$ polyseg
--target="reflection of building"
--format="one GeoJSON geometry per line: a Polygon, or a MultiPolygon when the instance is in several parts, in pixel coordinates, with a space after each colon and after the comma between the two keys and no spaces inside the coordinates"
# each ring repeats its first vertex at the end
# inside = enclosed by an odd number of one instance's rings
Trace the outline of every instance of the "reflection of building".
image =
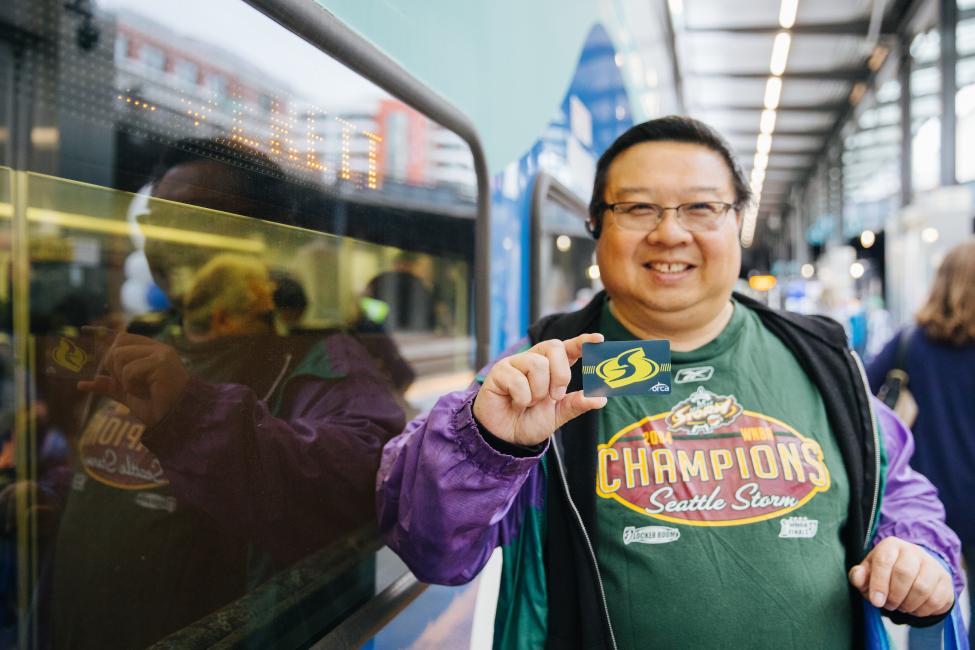
{"type": "Polygon", "coordinates": [[[117,11],[117,36],[114,46],[117,92],[115,100],[122,113],[120,120],[132,129],[228,137],[264,152],[287,170],[316,176],[328,182],[350,182],[356,190],[377,190],[384,180],[412,186],[451,186],[473,196],[476,184],[472,158],[468,147],[458,136],[436,125],[401,102],[390,98],[369,98],[344,107],[328,106],[322,108],[294,99],[295,93],[244,59],[211,44],[189,39],[131,10],[117,11]]]}
{"type": "Polygon", "coordinates": [[[285,98],[293,96],[292,91],[242,58],[207,43],[189,39],[148,18],[130,10],[118,10],[114,56],[117,94],[115,99],[122,114],[121,121],[155,131],[162,129],[200,137],[225,136],[265,152],[281,162],[287,161],[309,165],[304,138],[299,138],[296,112],[285,98]]]}
{"type": "Polygon", "coordinates": [[[318,147],[322,159],[340,161],[338,166],[326,172],[326,178],[355,181],[357,187],[375,189],[385,180],[413,186],[432,186],[449,185],[473,194],[477,184],[470,150],[458,136],[434,123],[400,101],[386,98],[371,102],[358,102],[354,108],[334,108],[335,112],[314,116],[315,130],[323,135],[318,147]]]}

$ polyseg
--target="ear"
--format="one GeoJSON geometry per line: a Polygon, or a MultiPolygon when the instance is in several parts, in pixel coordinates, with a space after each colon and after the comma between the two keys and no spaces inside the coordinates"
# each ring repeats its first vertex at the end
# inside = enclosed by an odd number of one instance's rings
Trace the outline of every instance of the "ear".
{"type": "Polygon", "coordinates": [[[590,234],[595,241],[599,238],[601,231],[601,223],[590,217],[586,222],[586,229],[590,234]]]}

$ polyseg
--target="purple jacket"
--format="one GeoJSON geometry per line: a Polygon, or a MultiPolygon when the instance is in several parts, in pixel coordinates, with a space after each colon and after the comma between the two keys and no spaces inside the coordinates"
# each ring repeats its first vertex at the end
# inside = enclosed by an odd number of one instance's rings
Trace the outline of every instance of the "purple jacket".
{"type": "MultiPolygon", "coordinates": [[[[499,453],[483,439],[474,421],[471,407],[479,387],[476,383],[464,391],[452,393],[441,398],[429,414],[411,422],[403,433],[385,445],[378,480],[378,509],[383,539],[406,563],[421,581],[442,584],[463,584],[474,578],[489,558],[495,547],[506,544],[516,533],[522,512],[512,504],[542,503],[544,483],[538,468],[544,451],[534,456],[518,458],[499,453]]],[[[909,429],[885,405],[873,399],[888,459],[879,523],[874,544],[891,535],[922,546],[941,556],[951,566],[957,594],[964,588],[960,568],[960,546],[956,536],[944,522],[944,510],[931,483],[908,465],[915,446],[909,429]]]]}
{"type": "Polygon", "coordinates": [[[236,383],[209,383],[194,377],[178,404],[165,419],[144,433],[141,441],[157,456],[178,499],[203,511],[228,530],[267,549],[281,563],[290,563],[372,521],[374,480],[383,444],[401,430],[405,418],[388,382],[380,376],[362,346],[345,334],[333,334],[311,349],[304,358],[288,353],[287,339],[262,350],[261,375],[284,379],[273,391],[278,398],[264,401],[251,387],[236,383]]]}

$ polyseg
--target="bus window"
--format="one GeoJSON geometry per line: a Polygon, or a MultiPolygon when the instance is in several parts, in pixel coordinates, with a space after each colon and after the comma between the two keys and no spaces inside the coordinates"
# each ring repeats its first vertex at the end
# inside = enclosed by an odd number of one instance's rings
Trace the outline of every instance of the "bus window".
{"type": "Polygon", "coordinates": [[[4,324],[0,337],[0,507],[8,525],[4,530],[0,639],[5,646],[69,648],[237,645],[252,647],[307,647],[407,572],[376,536],[373,488],[382,446],[444,391],[465,386],[474,375],[473,266],[478,189],[472,152],[464,140],[241,1],[234,0],[100,1],[13,0],[12,24],[0,34],[0,84],[14,96],[0,108],[0,300],[4,324]]]}
{"type": "Polygon", "coordinates": [[[584,305],[601,286],[595,261],[595,243],[586,228],[589,213],[584,202],[552,176],[542,172],[536,177],[532,200],[530,217],[532,238],[531,293],[531,318],[533,322],[543,316],[554,313],[572,311],[584,305]]]}

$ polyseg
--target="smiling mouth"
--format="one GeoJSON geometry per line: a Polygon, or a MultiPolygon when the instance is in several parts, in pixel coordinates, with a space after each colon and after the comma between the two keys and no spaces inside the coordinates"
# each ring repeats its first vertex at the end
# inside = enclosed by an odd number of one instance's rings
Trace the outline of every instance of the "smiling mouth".
{"type": "Polygon", "coordinates": [[[650,270],[665,274],[678,274],[694,268],[694,266],[686,263],[673,263],[649,262],[642,265],[646,268],[650,270]]]}

